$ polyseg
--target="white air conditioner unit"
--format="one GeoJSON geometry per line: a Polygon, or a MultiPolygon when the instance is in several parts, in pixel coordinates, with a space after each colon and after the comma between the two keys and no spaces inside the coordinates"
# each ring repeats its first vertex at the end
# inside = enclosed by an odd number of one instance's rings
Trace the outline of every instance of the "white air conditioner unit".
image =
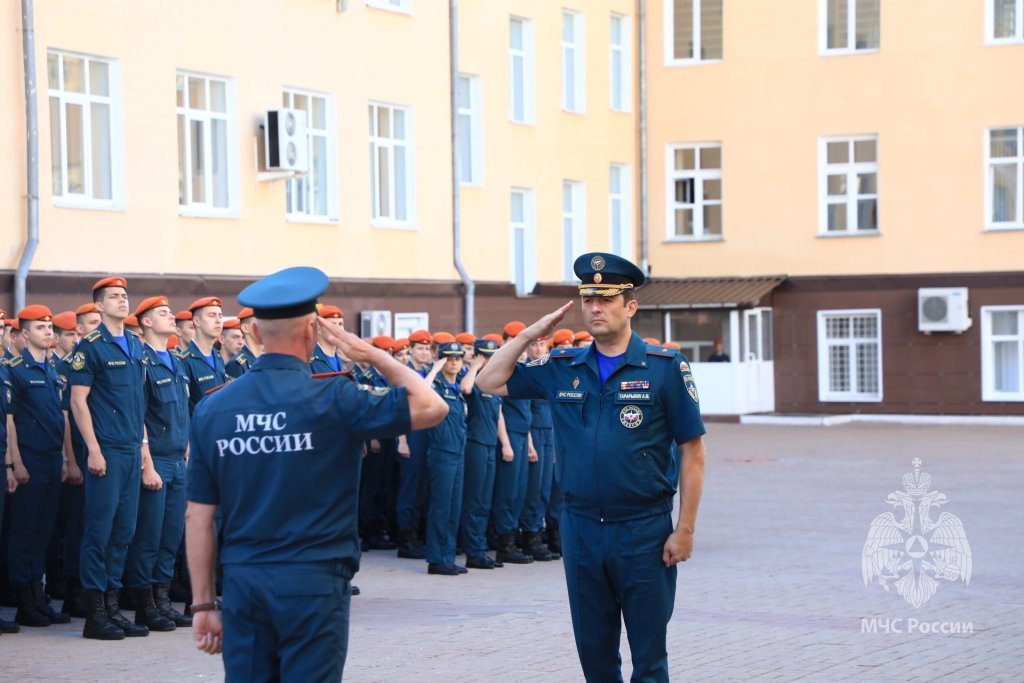
{"type": "Polygon", "coordinates": [[[968,299],[968,289],[964,287],[954,287],[950,288],[919,288],[918,293],[918,331],[928,334],[935,332],[948,332],[961,333],[971,327],[972,321],[969,316],[968,299]]]}
{"type": "Polygon", "coordinates": [[[365,339],[371,339],[376,336],[385,335],[390,336],[392,331],[391,318],[391,312],[386,310],[375,310],[373,311],[362,311],[360,315],[360,336],[365,339]]]}
{"type": "Polygon", "coordinates": [[[309,168],[306,112],[294,109],[277,109],[265,111],[264,132],[265,167],[267,171],[293,171],[297,173],[307,173],[309,168]]]}

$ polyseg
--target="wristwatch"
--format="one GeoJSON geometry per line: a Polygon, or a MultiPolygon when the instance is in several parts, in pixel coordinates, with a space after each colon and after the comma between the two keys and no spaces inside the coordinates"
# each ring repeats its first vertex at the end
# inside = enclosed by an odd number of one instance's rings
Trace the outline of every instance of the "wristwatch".
{"type": "Polygon", "coordinates": [[[221,602],[219,599],[215,599],[211,602],[192,604],[190,610],[193,614],[197,612],[214,610],[219,611],[221,610],[221,602]]]}
{"type": "Polygon", "coordinates": [[[7,463],[6,465],[6,469],[13,470],[15,469],[15,465],[12,463],[7,463]]]}

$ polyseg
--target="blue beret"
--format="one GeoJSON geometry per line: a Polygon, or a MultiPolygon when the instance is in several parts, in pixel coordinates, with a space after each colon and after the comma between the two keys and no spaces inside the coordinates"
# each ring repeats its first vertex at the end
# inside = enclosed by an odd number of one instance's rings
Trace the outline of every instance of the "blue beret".
{"type": "Polygon", "coordinates": [[[464,357],[464,351],[461,343],[457,342],[446,342],[438,345],[437,353],[439,357],[464,357]]]}
{"type": "Polygon", "coordinates": [[[624,291],[641,287],[647,281],[641,269],[628,260],[611,253],[592,252],[579,256],[574,263],[574,272],[581,281],[579,287],[580,295],[585,297],[596,296],[609,297],[618,295],[624,291]]]}
{"type": "Polygon", "coordinates": [[[474,344],[474,348],[477,353],[487,356],[490,356],[497,352],[499,345],[492,339],[480,338],[475,340],[474,344]]]}
{"type": "Polygon", "coordinates": [[[256,319],[278,319],[299,317],[315,311],[318,297],[326,291],[329,283],[327,275],[317,268],[300,266],[288,268],[269,275],[246,287],[239,295],[237,300],[240,305],[252,308],[256,319]]]}

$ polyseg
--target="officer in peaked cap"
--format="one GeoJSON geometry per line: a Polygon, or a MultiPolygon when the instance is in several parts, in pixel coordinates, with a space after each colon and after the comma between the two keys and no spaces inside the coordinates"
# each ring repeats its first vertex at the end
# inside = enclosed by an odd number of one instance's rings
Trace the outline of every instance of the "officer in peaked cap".
{"type": "Polygon", "coordinates": [[[222,311],[222,300],[214,295],[195,300],[189,307],[195,332],[195,336],[181,355],[187,365],[190,384],[189,397],[190,409],[194,411],[195,407],[208,391],[228,381],[223,360],[214,345],[223,328],[222,311]]]}
{"type": "Polygon", "coordinates": [[[551,333],[572,305],[573,301],[534,323],[500,349],[477,379],[481,389],[508,396],[549,399],[558,438],[557,466],[563,501],[561,530],[564,564],[577,649],[587,681],[621,681],[619,650],[620,618],[625,624],[633,658],[633,680],[668,681],[666,630],[675,600],[676,564],[690,558],[698,506],[702,491],[705,454],[697,391],[687,359],[677,351],[647,344],[631,330],[630,322],[637,309],[635,290],[646,281],[643,272],[628,260],[608,253],[589,253],[575,260],[584,323],[595,341],[588,349],[556,349],[550,356],[522,366],[515,361],[530,342],[551,333]],[[672,443],[680,446],[682,460],[677,481],[673,480],[672,443]],[[675,525],[671,516],[677,483],[680,490],[680,515],[675,525]]]}
{"type": "Polygon", "coordinates": [[[316,268],[296,267],[267,276],[241,291],[238,302],[255,310],[254,334],[266,350],[249,372],[205,398],[193,414],[187,524],[187,551],[193,591],[194,635],[198,648],[212,654],[222,650],[227,680],[340,681],[347,650],[350,580],[360,566],[356,502],[363,441],[396,436],[413,428],[426,429],[443,420],[448,408],[417,374],[393,360],[389,354],[316,316],[316,299],[327,289],[328,277],[316,268]],[[341,374],[314,377],[307,362],[319,335],[354,361],[371,363],[392,386],[388,392],[365,391],[341,374]],[[224,571],[223,613],[214,593],[215,558],[218,554],[224,571]],[[218,547],[214,517],[219,507],[223,540],[218,547]]]}

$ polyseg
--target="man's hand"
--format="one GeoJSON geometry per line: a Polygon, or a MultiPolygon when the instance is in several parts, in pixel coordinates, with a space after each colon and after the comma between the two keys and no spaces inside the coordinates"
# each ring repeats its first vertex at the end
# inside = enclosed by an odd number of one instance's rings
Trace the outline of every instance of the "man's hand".
{"type": "Polygon", "coordinates": [[[14,477],[18,485],[26,485],[29,481],[29,474],[22,461],[14,461],[14,477]]]}
{"type": "Polygon", "coordinates": [[[531,443],[528,446],[528,462],[533,463],[537,462],[539,459],[538,453],[531,443]]]}
{"type": "Polygon", "coordinates": [[[153,491],[161,490],[163,482],[161,478],[153,466],[150,465],[142,469],[142,484],[145,489],[153,491]]]}
{"type": "Polygon", "coordinates": [[[6,485],[7,493],[13,493],[16,491],[18,484],[13,474],[12,470],[6,469],[7,474],[6,485]]]}
{"type": "Polygon", "coordinates": [[[675,530],[669,537],[664,545],[663,556],[663,562],[667,568],[687,560],[691,557],[693,545],[693,532],[688,529],[684,529],[680,528],[675,530]]]}
{"type": "Polygon", "coordinates": [[[330,344],[336,347],[336,351],[347,361],[352,361],[362,363],[371,363],[371,358],[377,349],[356,335],[328,322],[323,317],[318,317],[318,334],[330,344]]]}
{"type": "Polygon", "coordinates": [[[432,372],[439,373],[447,362],[447,358],[441,357],[434,361],[432,368],[432,372]]]}
{"type": "Polygon", "coordinates": [[[477,353],[473,358],[470,364],[471,369],[478,370],[483,366],[487,359],[488,358],[481,353],[477,353]]]}
{"type": "Polygon", "coordinates": [[[73,486],[79,486],[83,484],[84,480],[83,474],[75,459],[71,457],[66,464],[67,470],[67,476],[66,483],[73,486]]]}
{"type": "Polygon", "coordinates": [[[502,460],[505,462],[512,462],[514,459],[514,451],[511,444],[502,444],[502,460]]]}
{"type": "Polygon", "coordinates": [[[544,337],[550,336],[574,304],[574,301],[569,301],[557,310],[542,317],[524,330],[523,334],[531,341],[544,337]]]}
{"type": "Polygon", "coordinates": [[[89,470],[93,475],[101,477],[106,475],[106,461],[100,450],[92,451],[91,449],[88,454],[87,465],[89,470]]]}
{"type": "Polygon", "coordinates": [[[220,614],[214,610],[196,612],[193,616],[193,633],[197,648],[212,655],[220,653],[222,648],[223,629],[220,614]]]}
{"type": "Polygon", "coordinates": [[[408,445],[407,438],[404,434],[398,438],[397,451],[400,457],[408,459],[411,455],[410,449],[408,445]]]}
{"type": "Polygon", "coordinates": [[[381,445],[379,440],[374,439],[370,439],[368,449],[372,453],[380,453],[381,449],[381,445]]]}

